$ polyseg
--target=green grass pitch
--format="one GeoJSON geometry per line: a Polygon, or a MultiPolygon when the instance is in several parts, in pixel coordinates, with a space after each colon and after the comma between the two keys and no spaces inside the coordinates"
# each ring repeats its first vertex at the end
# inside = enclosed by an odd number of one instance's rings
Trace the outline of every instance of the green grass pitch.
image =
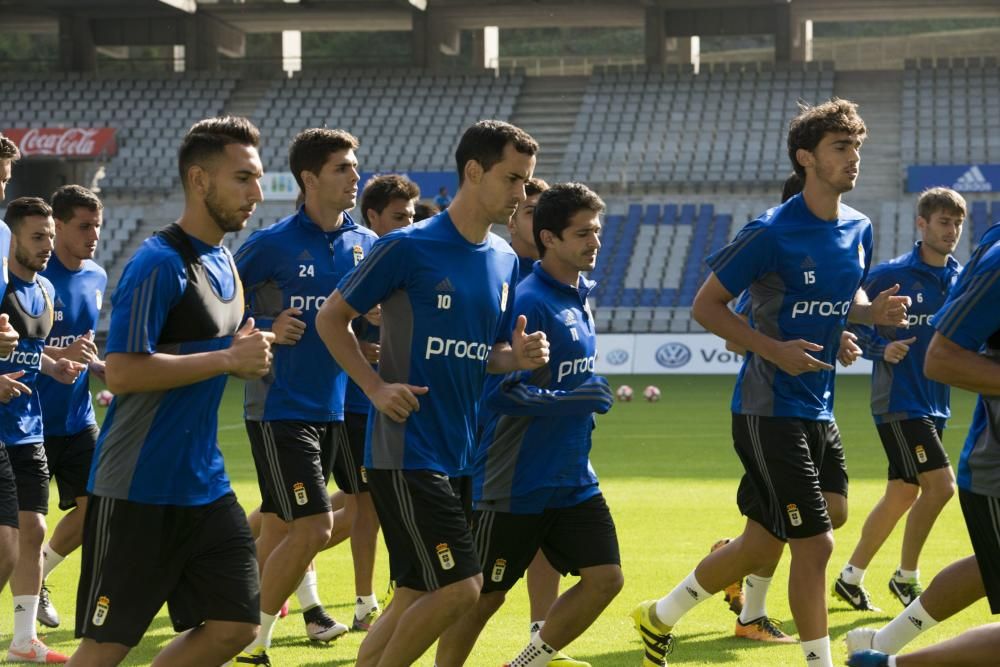
{"type": "MultiPolygon", "coordinates": [[[[688,573],[718,538],[738,535],[744,523],[735,506],[735,489],[742,468],[731,446],[728,405],[733,381],[730,377],[638,376],[612,379],[615,386],[624,381],[636,388],[636,402],[619,404],[598,422],[592,459],[618,527],[626,583],[624,590],[593,626],[566,651],[599,667],[639,666],[641,648],[627,615],[637,602],[665,594],[688,573]],[[663,400],[650,405],[641,399],[641,389],[650,382],[662,388],[663,400]]],[[[856,542],[863,520],[884,488],[886,461],[868,412],[868,378],[841,377],[837,386],[837,416],[844,440],[851,480],[848,524],[836,533],[836,548],[827,577],[834,578],[856,542]]],[[[691,612],[676,628],[677,644],[670,665],[799,665],[802,660],[799,647],[762,645],[733,638],[734,618],[718,595],[691,612]]],[[[302,619],[293,600],[293,611],[275,630],[271,659],[276,666],[352,666],[362,635],[354,632],[327,646],[306,641],[302,619]]],[[[830,625],[835,662],[844,664],[843,635],[854,626],[884,624],[900,609],[885,585],[898,560],[901,525],[871,565],[866,582],[883,614],[867,615],[851,611],[840,602],[830,602],[830,625]]],[[[242,384],[232,382],[220,412],[220,440],[239,500],[249,509],[260,500],[241,414],[242,384]]],[[[476,667],[500,665],[520,651],[528,637],[527,598],[521,584],[486,629],[468,664],[476,667]]],[[[924,552],[921,568],[924,585],[945,565],[972,552],[956,498],[944,510],[924,552]]],[[[328,609],[336,618],[348,621],[353,610],[352,568],[346,543],[318,558],[320,590],[328,609]]],[[[80,555],[74,554],[50,576],[49,583],[63,622],[61,628],[41,633],[51,645],[69,654],[76,645],[72,629],[80,555]]],[[[933,643],[990,620],[988,607],[982,602],[926,633],[912,647],[933,643]]],[[[944,441],[955,463],[971,418],[974,396],[955,391],[952,420],[944,441]]],[[[125,664],[148,665],[158,650],[174,636],[164,609],[125,664]]],[[[771,587],[768,610],[791,633],[795,633],[787,602],[787,562],[784,558],[771,587]]],[[[12,629],[11,597],[7,590],[0,597],[0,637],[7,641],[12,629]]],[[[386,556],[381,551],[377,562],[376,591],[380,598],[386,583],[386,556]]],[[[54,485],[48,522],[51,530],[60,516],[54,485]]],[[[429,666],[434,662],[431,652],[415,664],[429,666]]]]}

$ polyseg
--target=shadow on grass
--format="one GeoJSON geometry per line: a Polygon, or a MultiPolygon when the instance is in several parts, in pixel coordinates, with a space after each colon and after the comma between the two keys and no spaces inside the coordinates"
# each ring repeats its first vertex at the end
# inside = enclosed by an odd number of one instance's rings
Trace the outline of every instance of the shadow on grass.
{"type": "MultiPolygon", "coordinates": [[[[667,658],[670,665],[715,663],[722,664],[733,664],[740,658],[734,652],[748,648],[748,642],[732,637],[720,637],[714,632],[684,634],[679,637],[674,652],[667,658]]],[[[631,649],[584,655],[574,653],[571,646],[569,652],[575,659],[587,661],[600,666],[635,665],[641,661],[643,649],[640,640],[636,639],[631,642],[631,649]]]]}

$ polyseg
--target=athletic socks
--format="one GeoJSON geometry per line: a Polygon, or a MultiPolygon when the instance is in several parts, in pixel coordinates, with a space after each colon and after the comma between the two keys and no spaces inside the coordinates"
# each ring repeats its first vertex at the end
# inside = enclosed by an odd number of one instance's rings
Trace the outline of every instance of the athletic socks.
{"type": "Polygon", "coordinates": [[[766,607],[766,597],[772,578],[766,578],[751,574],[745,578],[744,594],[745,600],[739,617],[740,623],[747,624],[760,618],[767,616],[766,607]]]}
{"type": "Polygon", "coordinates": [[[354,614],[355,619],[362,619],[371,612],[378,609],[378,603],[374,594],[368,595],[357,595],[356,600],[354,614]]]}
{"type": "Polygon", "coordinates": [[[693,570],[685,579],[666,596],[657,601],[655,608],[655,621],[659,621],[663,630],[673,628],[683,615],[700,603],[713,596],[698,583],[693,570]]]}
{"type": "Polygon", "coordinates": [[[852,565],[848,563],[841,572],[840,577],[845,583],[856,586],[862,584],[866,570],[852,565]]]}
{"type": "Polygon", "coordinates": [[[274,626],[278,616],[269,614],[262,611],[260,613],[260,629],[258,635],[250,645],[243,652],[252,653],[256,648],[260,647],[265,650],[269,649],[271,645],[274,626]]]}
{"type": "Polygon", "coordinates": [[[321,604],[318,592],[317,577],[315,569],[309,569],[305,573],[296,591],[296,595],[303,610],[306,610],[321,604]]]}
{"type": "Polygon", "coordinates": [[[922,606],[920,598],[917,598],[900,614],[881,629],[877,631],[873,639],[873,649],[891,654],[896,654],[921,633],[937,625],[938,621],[932,618],[922,606]]]}
{"type": "Polygon", "coordinates": [[[509,663],[509,667],[545,667],[548,663],[556,654],[557,650],[547,644],[541,639],[540,634],[536,634],[516,658],[509,663]]]}
{"type": "Polygon", "coordinates": [[[19,644],[30,641],[37,638],[35,623],[39,601],[39,595],[13,596],[14,614],[14,630],[12,643],[19,644]]]}
{"type": "Polygon", "coordinates": [[[49,543],[46,543],[43,547],[42,551],[43,557],[43,571],[42,576],[43,580],[64,560],[65,556],[60,555],[52,549],[49,543]]]}
{"type": "Polygon", "coordinates": [[[906,570],[902,568],[898,568],[892,577],[897,581],[903,583],[905,582],[910,583],[919,581],[919,569],[913,570],[906,570]]]}
{"type": "Polygon", "coordinates": [[[804,641],[800,644],[808,667],[833,667],[829,635],[819,639],[808,641],[804,641]]]}
{"type": "Polygon", "coordinates": [[[529,636],[532,637],[540,632],[545,623],[545,620],[541,620],[537,621],[532,621],[529,626],[529,636]]]}

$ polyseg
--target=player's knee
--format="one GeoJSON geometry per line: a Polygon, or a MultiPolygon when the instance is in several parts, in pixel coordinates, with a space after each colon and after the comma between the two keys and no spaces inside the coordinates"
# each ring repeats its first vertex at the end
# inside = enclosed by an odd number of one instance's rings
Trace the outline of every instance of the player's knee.
{"type": "Polygon", "coordinates": [[[462,610],[466,610],[476,604],[479,598],[482,585],[482,578],[480,574],[448,585],[442,588],[437,591],[440,596],[446,600],[450,608],[457,610],[456,616],[461,614],[462,610]]]}
{"type": "Polygon", "coordinates": [[[294,521],[289,532],[289,536],[306,544],[317,551],[327,544],[332,534],[333,526],[333,518],[332,513],[326,512],[294,521]]]}
{"type": "Polygon", "coordinates": [[[619,566],[609,566],[599,567],[592,577],[588,577],[590,585],[593,591],[606,601],[614,599],[622,589],[624,585],[624,579],[622,571],[619,566]]]}
{"type": "Polygon", "coordinates": [[[828,512],[832,528],[835,530],[840,528],[846,524],[848,516],[848,509],[846,503],[842,505],[828,508],[828,512]]]}
{"type": "Polygon", "coordinates": [[[230,622],[216,622],[211,624],[210,630],[213,641],[232,650],[234,655],[255,640],[259,631],[259,626],[255,624],[230,622]]]}
{"type": "Polygon", "coordinates": [[[916,500],[920,492],[921,487],[915,484],[907,483],[900,480],[894,480],[888,484],[884,500],[890,507],[893,512],[901,514],[908,510],[916,500]]]}
{"type": "Polygon", "coordinates": [[[948,502],[955,494],[956,490],[954,482],[950,475],[944,474],[945,475],[929,476],[920,487],[920,493],[929,500],[931,500],[942,506],[948,502]]]}
{"type": "Polygon", "coordinates": [[[46,525],[41,515],[36,515],[37,519],[33,517],[31,520],[20,522],[19,533],[19,540],[22,546],[34,549],[36,547],[40,549],[45,537],[46,531],[46,525]]]}
{"type": "Polygon", "coordinates": [[[812,567],[818,569],[825,569],[827,563],[832,555],[834,548],[834,540],[832,530],[827,532],[807,538],[790,540],[789,544],[793,560],[798,559],[799,566],[812,567]]]}

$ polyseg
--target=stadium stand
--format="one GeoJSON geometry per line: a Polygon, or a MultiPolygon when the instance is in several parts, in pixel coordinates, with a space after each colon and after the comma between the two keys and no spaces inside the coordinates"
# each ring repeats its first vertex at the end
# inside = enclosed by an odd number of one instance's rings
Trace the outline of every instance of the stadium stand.
{"type": "Polygon", "coordinates": [[[559,174],[560,179],[576,179],[595,184],[756,184],[782,181],[787,172],[783,141],[788,120],[795,112],[798,99],[814,102],[832,96],[834,72],[826,63],[809,63],[804,66],[777,66],[767,63],[718,64],[697,75],[689,67],[669,66],[662,71],[639,68],[594,68],[559,174]]]}
{"type": "Polygon", "coordinates": [[[1000,70],[996,57],[929,60],[906,60],[904,75],[901,149],[904,164],[954,164],[1000,162],[1000,116],[995,112],[1000,106],[1000,70]]]}
{"type": "Polygon", "coordinates": [[[262,151],[265,169],[287,171],[287,149],[293,137],[305,127],[324,126],[346,128],[359,138],[364,152],[363,169],[373,171],[453,171],[454,144],[462,129],[482,118],[510,119],[524,76],[516,74],[494,77],[492,73],[477,74],[439,75],[413,70],[387,75],[383,72],[362,72],[330,77],[306,76],[278,81],[262,96],[252,117],[267,139],[262,151]]]}

